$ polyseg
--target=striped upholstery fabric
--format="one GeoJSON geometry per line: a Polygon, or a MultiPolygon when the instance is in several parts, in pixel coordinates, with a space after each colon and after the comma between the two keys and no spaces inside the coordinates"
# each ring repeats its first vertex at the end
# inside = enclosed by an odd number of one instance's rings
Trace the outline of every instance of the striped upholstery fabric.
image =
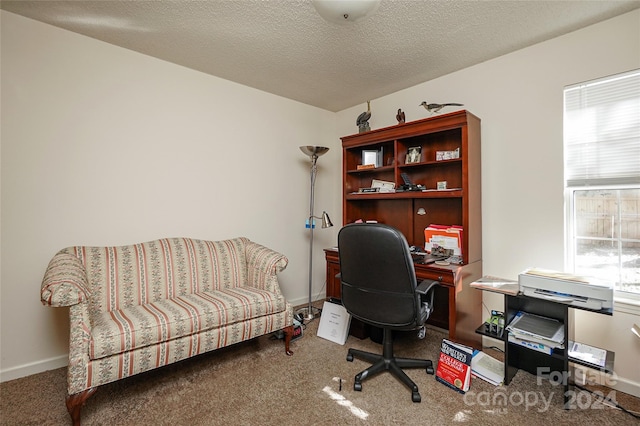
{"type": "Polygon", "coordinates": [[[92,294],[90,310],[92,314],[127,308],[193,293],[237,287],[248,284],[248,276],[245,246],[249,240],[244,238],[214,242],[182,238],[162,239],[135,245],[116,247],[73,247],[62,250],[61,253],[73,254],[82,262],[87,274],[89,290],[92,294]]]}
{"type": "Polygon", "coordinates": [[[219,291],[194,293],[150,303],[102,313],[94,320],[91,334],[90,359],[95,359],[206,331],[225,325],[229,325],[286,310],[286,301],[283,296],[256,289],[238,287],[219,291]]]}
{"type": "Polygon", "coordinates": [[[244,238],[212,242],[185,238],[173,238],[120,247],[69,247],[56,254],[49,264],[41,289],[41,303],[51,306],[70,306],[71,331],[67,390],[72,394],[212,350],[276,331],[291,325],[293,321],[293,310],[280,291],[277,274],[287,266],[287,257],[244,238]]]}
{"type": "Polygon", "coordinates": [[[90,292],[87,287],[86,271],[83,266],[73,255],[61,253],[52,260],[48,266],[42,286],[41,293],[41,300],[44,305],[59,307],[68,306],[89,300],[90,292]]]}

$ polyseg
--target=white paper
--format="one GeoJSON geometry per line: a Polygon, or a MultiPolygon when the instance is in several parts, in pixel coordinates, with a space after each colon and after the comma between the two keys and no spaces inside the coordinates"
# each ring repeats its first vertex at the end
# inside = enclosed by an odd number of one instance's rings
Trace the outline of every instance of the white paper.
{"type": "Polygon", "coordinates": [[[317,336],[339,344],[344,345],[347,340],[351,316],[343,306],[338,304],[325,301],[323,307],[319,325],[318,327],[317,336]]]}
{"type": "Polygon", "coordinates": [[[498,385],[502,383],[504,379],[504,363],[480,351],[472,358],[472,373],[484,380],[495,385],[498,385]]]}
{"type": "Polygon", "coordinates": [[[569,347],[568,355],[573,358],[580,360],[603,367],[605,366],[606,358],[607,351],[603,349],[594,347],[585,344],[574,342],[569,347]]]}

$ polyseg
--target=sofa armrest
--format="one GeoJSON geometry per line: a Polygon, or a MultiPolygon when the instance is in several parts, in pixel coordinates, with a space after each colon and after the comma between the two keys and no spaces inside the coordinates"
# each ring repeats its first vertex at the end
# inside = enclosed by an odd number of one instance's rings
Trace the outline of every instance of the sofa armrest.
{"type": "Polygon", "coordinates": [[[76,256],[63,252],[59,252],[53,257],[48,266],[43,279],[41,289],[41,301],[45,306],[61,307],[70,306],[87,301],[91,295],[88,286],[86,271],[82,263],[76,256]]]}
{"type": "Polygon", "coordinates": [[[69,311],[70,327],[69,356],[69,362],[67,370],[67,383],[69,396],[78,393],[92,386],[88,366],[90,362],[89,353],[90,353],[91,333],[89,307],[89,303],[82,303],[71,306],[69,311]]]}
{"type": "Polygon", "coordinates": [[[277,279],[277,274],[286,268],[288,261],[287,257],[282,254],[254,242],[248,241],[246,245],[246,258],[248,271],[249,285],[253,287],[259,288],[277,293],[281,293],[277,279]]]}

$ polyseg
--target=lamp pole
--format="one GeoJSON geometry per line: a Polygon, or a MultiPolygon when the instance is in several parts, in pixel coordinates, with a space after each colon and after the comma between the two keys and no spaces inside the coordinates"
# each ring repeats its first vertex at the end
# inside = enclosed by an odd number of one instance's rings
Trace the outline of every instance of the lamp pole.
{"type": "Polygon", "coordinates": [[[315,182],[317,171],[317,158],[327,152],[330,148],[315,146],[301,146],[300,150],[311,158],[310,185],[310,198],[308,224],[310,232],[309,255],[308,288],[308,305],[304,314],[304,318],[308,321],[314,318],[312,303],[313,287],[312,289],[313,273],[313,253],[314,231],[314,214],[315,182]]]}
{"type": "Polygon", "coordinates": [[[312,156],[312,161],[310,181],[310,204],[309,217],[308,221],[310,232],[309,259],[309,265],[308,288],[309,294],[307,311],[305,317],[308,321],[314,318],[312,307],[312,290],[313,256],[314,226],[314,196],[315,180],[317,172],[317,161],[318,155],[314,153],[312,156]]]}

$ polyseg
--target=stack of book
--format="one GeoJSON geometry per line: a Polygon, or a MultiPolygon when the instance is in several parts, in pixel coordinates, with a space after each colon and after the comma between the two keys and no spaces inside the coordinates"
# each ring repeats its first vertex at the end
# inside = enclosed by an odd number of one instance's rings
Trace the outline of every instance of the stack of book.
{"type": "Polygon", "coordinates": [[[565,333],[564,332],[564,324],[558,320],[520,311],[506,328],[508,331],[508,341],[547,354],[551,354],[555,348],[564,348],[565,333]]]}

